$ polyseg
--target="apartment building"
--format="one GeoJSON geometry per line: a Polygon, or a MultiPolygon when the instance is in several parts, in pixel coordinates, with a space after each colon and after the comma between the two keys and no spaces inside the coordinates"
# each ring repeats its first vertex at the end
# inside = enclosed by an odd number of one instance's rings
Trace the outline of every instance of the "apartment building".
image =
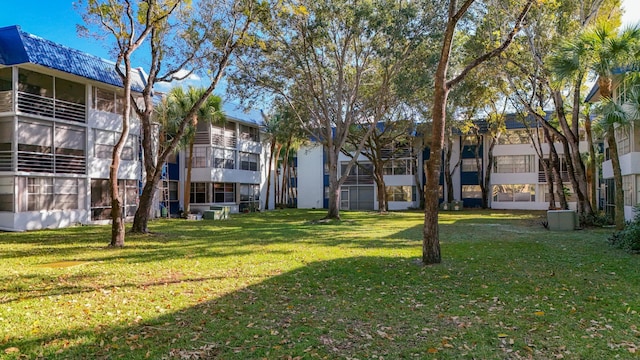
{"type": "MultiPolygon", "coordinates": [[[[634,206],[640,203],[640,125],[637,119],[629,119],[628,124],[624,125],[617,125],[615,129],[615,135],[622,176],[624,199],[624,211],[626,220],[632,220],[634,216],[634,206]]],[[[603,201],[605,209],[612,214],[615,202],[615,190],[613,170],[608,144],[604,142],[604,161],[602,165],[602,171],[603,183],[600,190],[603,195],[603,201]]],[[[616,103],[624,104],[630,96],[631,87],[634,86],[628,74],[628,69],[616,69],[614,73],[613,90],[613,96],[616,103]]],[[[601,99],[597,81],[585,101],[595,103],[601,99]]]]}
{"type": "MultiPolygon", "coordinates": [[[[108,218],[111,210],[107,192],[108,172],[111,150],[121,129],[121,83],[112,63],[24,32],[17,26],[0,28],[0,228],[4,230],[28,230],[69,226],[73,224],[85,224],[108,218]]],[[[139,128],[134,122],[123,156],[120,172],[126,214],[132,214],[135,210],[141,173],[138,142],[139,128]]],[[[134,89],[140,90],[146,78],[141,71],[135,71],[134,89]]]]}
{"type": "MultiPolygon", "coordinates": [[[[246,112],[233,104],[222,105],[226,120],[223,124],[198,123],[194,145],[190,193],[190,206],[191,212],[201,213],[213,206],[228,206],[231,212],[242,212],[263,209],[266,199],[265,179],[269,170],[267,166],[269,147],[262,144],[260,126],[262,115],[254,111],[246,112]]],[[[181,151],[178,155],[169,160],[170,214],[176,215],[184,208],[184,184],[182,180],[186,178],[186,166],[178,165],[187,163],[188,155],[187,151],[181,151]]],[[[271,206],[273,206],[273,195],[271,195],[271,206]]]]}
{"type": "MultiPolygon", "coordinates": [[[[491,177],[489,205],[493,209],[544,210],[549,209],[548,184],[541,161],[528,133],[532,129],[537,134],[535,121],[531,118],[523,121],[510,114],[505,123],[506,128],[499,138],[493,150],[494,159],[491,177]]],[[[490,141],[487,124],[481,120],[476,123],[481,137],[458,133],[453,136],[451,160],[452,168],[459,163],[452,174],[453,201],[459,201],[467,208],[479,208],[482,204],[480,182],[485,175],[490,141]]],[[[401,210],[418,207],[417,188],[426,182],[420,163],[430,155],[427,147],[420,152],[408,148],[406,152],[396,153],[385,169],[385,183],[389,201],[389,210],[401,210]]],[[[298,153],[297,202],[299,208],[328,208],[328,178],[322,145],[304,147],[298,153]]],[[[371,174],[371,165],[364,157],[360,157],[360,166],[353,167],[340,193],[340,209],[378,210],[378,204],[376,197],[377,190],[371,174]]],[[[568,197],[570,208],[575,209],[576,204],[561,144],[555,142],[554,146],[560,157],[563,186],[568,197]]],[[[442,202],[447,191],[442,170],[440,180],[440,197],[442,202]]],[[[339,177],[350,158],[341,154],[339,177]]],[[[543,155],[548,156],[550,145],[541,138],[543,155]]],[[[586,140],[579,145],[586,152],[586,140]]]]}
{"type": "MultiPolygon", "coordinates": [[[[388,149],[389,157],[384,168],[384,174],[389,210],[404,210],[419,206],[416,186],[419,186],[420,173],[416,177],[417,164],[422,162],[422,154],[416,154],[410,146],[403,146],[400,152],[395,149],[388,149]]],[[[298,176],[291,182],[296,185],[297,203],[297,208],[327,208],[329,179],[326,156],[322,146],[315,143],[300,148],[297,153],[297,168],[295,172],[298,176]]],[[[340,210],[378,210],[377,189],[373,176],[373,164],[361,155],[358,161],[359,165],[352,167],[340,191],[340,210]]],[[[338,176],[342,176],[351,158],[341,153],[339,160],[338,176]]]]}
{"type": "MultiPolygon", "coordinates": [[[[112,149],[120,135],[122,124],[122,83],[111,62],[24,32],[18,26],[0,27],[0,230],[17,231],[64,227],[76,224],[103,223],[110,221],[111,207],[108,183],[112,149]]],[[[200,126],[197,131],[191,192],[192,208],[204,210],[211,205],[223,204],[232,207],[232,211],[241,211],[244,207],[259,208],[262,197],[267,151],[260,141],[259,117],[231,108],[226,109],[228,121],[219,126],[200,126]]],[[[140,142],[140,124],[133,115],[130,134],[122,153],[119,171],[119,180],[125,216],[130,217],[134,215],[144,178],[140,142]]],[[[176,213],[183,203],[184,158],[182,153],[173,158],[166,168],[167,199],[158,199],[158,215],[162,204],[176,213]]],[[[134,71],[132,91],[139,93],[145,85],[146,75],[139,69],[134,71]]]]}

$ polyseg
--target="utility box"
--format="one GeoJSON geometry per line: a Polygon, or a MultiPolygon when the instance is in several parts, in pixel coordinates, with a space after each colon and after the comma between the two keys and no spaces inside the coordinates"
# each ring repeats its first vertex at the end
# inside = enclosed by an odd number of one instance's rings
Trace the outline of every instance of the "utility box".
{"type": "Polygon", "coordinates": [[[570,231],[575,230],[576,224],[576,212],[573,210],[548,210],[547,213],[548,229],[554,231],[570,231]]]}

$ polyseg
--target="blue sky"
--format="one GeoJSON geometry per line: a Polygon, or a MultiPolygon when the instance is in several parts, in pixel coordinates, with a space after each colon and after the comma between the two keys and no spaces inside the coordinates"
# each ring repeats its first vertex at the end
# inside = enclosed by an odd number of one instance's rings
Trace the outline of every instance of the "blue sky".
{"type": "MultiPolygon", "coordinates": [[[[92,38],[82,38],[78,36],[75,25],[82,24],[82,18],[75,9],[72,0],[3,0],[2,9],[0,13],[0,27],[12,25],[20,25],[24,31],[104,58],[111,59],[106,46],[92,38]]],[[[629,23],[637,22],[640,18],[640,0],[623,0],[623,7],[627,10],[623,20],[629,23]]]]}
{"type": "Polygon", "coordinates": [[[74,8],[73,1],[67,0],[4,0],[0,14],[0,27],[15,25],[20,25],[24,31],[73,48],[81,50],[103,58],[112,59],[109,55],[107,48],[94,39],[79,37],[76,30],[76,25],[83,23],[80,15],[74,8]]]}

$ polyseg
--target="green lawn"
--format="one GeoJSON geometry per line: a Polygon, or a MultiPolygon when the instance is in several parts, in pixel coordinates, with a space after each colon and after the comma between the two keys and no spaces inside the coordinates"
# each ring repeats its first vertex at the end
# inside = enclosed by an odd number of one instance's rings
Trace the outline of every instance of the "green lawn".
{"type": "Polygon", "coordinates": [[[611,230],[593,229],[562,233],[549,232],[539,224],[543,213],[480,211],[442,213],[440,218],[443,264],[424,267],[415,262],[421,255],[422,213],[414,212],[383,214],[345,211],[341,223],[324,224],[313,222],[323,216],[323,211],[281,210],[266,213],[235,215],[228,221],[165,220],[151,223],[152,236],[128,236],[125,249],[107,249],[110,227],[85,227],[24,233],[0,233],[0,358],[123,359],[199,358],[242,359],[520,359],[584,359],[640,359],[640,258],[609,247],[606,240],[611,230]]]}

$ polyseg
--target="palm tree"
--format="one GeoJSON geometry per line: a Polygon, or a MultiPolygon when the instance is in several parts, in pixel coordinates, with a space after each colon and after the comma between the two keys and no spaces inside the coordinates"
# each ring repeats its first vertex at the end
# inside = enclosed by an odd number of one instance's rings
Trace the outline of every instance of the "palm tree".
{"type": "Polygon", "coordinates": [[[562,52],[563,56],[557,59],[554,64],[555,71],[562,77],[569,77],[578,73],[590,72],[596,76],[601,98],[600,111],[600,126],[606,135],[606,140],[609,148],[613,171],[615,187],[615,210],[614,215],[617,230],[624,228],[624,195],[622,185],[622,178],[615,133],[615,128],[628,122],[627,113],[613,99],[613,86],[614,74],[633,63],[638,43],[640,39],[640,30],[637,26],[624,29],[621,33],[611,23],[603,22],[597,24],[594,28],[581,34],[576,41],[565,44],[562,52]]]}
{"type": "MultiPolygon", "coordinates": [[[[224,115],[221,110],[221,98],[214,95],[210,95],[190,120],[189,128],[186,132],[181,147],[188,147],[187,171],[184,186],[184,214],[189,214],[190,210],[190,198],[193,152],[198,123],[203,122],[208,124],[225,121],[224,115]]],[[[183,118],[207,89],[190,86],[186,91],[181,87],[175,87],[169,92],[168,99],[171,114],[177,118],[183,118]]]]}

